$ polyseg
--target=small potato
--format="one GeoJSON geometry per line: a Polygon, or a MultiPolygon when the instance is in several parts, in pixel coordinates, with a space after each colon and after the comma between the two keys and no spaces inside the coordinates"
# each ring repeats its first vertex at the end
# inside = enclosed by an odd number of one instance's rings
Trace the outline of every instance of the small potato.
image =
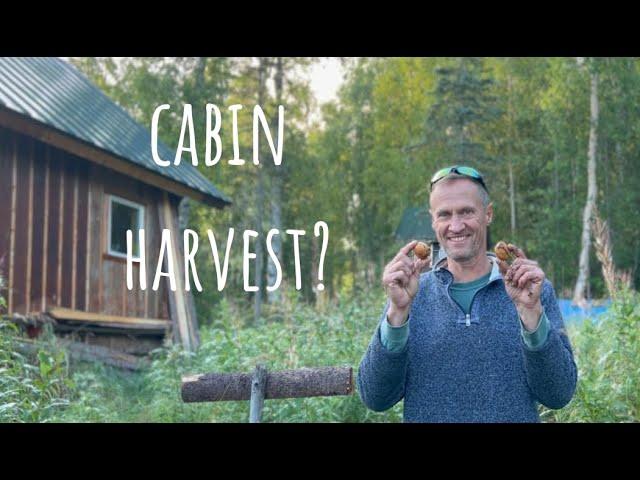
{"type": "Polygon", "coordinates": [[[427,258],[430,254],[428,245],[422,242],[418,242],[418,243],[414,248],[414,252],[417,257],[423,260],[427,258]]]}
{"type": "Polygon", "coordinates": [[[510,264],[516,258],[510,251],[506,242],[503,241],[499,241],[494,248],[494,251],[497,257],[497,258],[510,264]]]}

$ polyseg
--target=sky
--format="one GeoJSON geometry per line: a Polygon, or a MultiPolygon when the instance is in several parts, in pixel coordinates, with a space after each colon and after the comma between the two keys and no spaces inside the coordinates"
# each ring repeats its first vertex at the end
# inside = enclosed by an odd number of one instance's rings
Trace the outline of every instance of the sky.
{"type": "Polygon", "coordinates": [[[317,99],[319,104],[336,99],[337,91],[343,80],[343,69],[339,61],[336,57],[323,57],[321,61],[314,64],[310,72],[311,78],[311,87],[317,99]]]}
{"type": "MultiPolygon", "coordinates": [[[[337,57],[321,57],[320,61],[314,63],[310,71],[311,87],[317,99],[319,104],[336,99],[337,91],[343,80],[343,75],[344,71],[337,57]]],[[[68,62],[70,57],[59,57],[68,62]]]]}

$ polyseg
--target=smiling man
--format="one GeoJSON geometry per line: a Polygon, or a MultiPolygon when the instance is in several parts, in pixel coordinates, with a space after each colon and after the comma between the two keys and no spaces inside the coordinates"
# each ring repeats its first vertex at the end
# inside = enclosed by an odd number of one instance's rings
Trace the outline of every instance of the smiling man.
{"type": "Polygon", "coordinates": [[[358,389],[363,402],[373,410],[384,411],[404,398],[404,421],[409,422],[539,422],[538,404],[557,409],[567,404],[575,393],[577,370],[553,288],[536,261],[528,260],[520,248],[514,247],[512,253],[517,257],[510,266],[486,251],[487,229],[493,218],[493,209],[483,177],[474,169],[463,165],[440,169],[431,180],[430,211],[436,236],[446,254],[429,272],[421,273],[430,262],[410,255],[417,242],[413,241],[403,247],[385,268],[382,281],[387,295],[387,302],[371,342],[361,362],[358,374],[358,389]]]}

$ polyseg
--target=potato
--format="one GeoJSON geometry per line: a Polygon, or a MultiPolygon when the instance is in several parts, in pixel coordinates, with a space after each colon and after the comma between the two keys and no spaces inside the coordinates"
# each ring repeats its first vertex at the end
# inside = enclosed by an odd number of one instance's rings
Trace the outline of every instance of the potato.
{"type": "Polygon", "coordinates": [[[511,264],[515,257],[511,252],[506,242],[500,241],[494,246],[494,251],[497,257],[497,258],[510,264],[511,264]]]}
{"type": "Polygon", "coordinates": [[[417,242],[419,243],[415,246],[413,250],[415,255],[419,258],[423,260],[427,258],[430,254],[430,250],[427,244],[426,244],[422,242],[417,242]]]}

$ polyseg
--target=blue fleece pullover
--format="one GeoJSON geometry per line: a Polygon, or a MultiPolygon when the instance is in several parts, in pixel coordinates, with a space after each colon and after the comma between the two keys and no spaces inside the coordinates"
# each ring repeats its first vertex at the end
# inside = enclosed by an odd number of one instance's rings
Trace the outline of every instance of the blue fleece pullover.
{"type": "Polygon", "coordinates": [[[506,293],[502,277],[495,262],[488,284],[476,294],[468,315],[451,297],[448,291],[454,276],[444,267],[446,256],[435,269],[421,275],[418,292],[412,303],[409,314],[411,325],[408,341],[400,352],[389,351],[381,342],[380,325],[385,321],[389,306],[387,302],[369,346],[361,362],[357,380],[359,394],[366,405],[376,411],[384,411],[404,398],[404,421],[409,422],[539,422],[537,403],[556,409],[565,406],[573,396],[576,387],[577,371],[553,287],[548,280],[544,282],[541,301],[550,326],[546,341],[537,348],[528,347],[522,338],[520,322],[515,306],[506,293]]]}

